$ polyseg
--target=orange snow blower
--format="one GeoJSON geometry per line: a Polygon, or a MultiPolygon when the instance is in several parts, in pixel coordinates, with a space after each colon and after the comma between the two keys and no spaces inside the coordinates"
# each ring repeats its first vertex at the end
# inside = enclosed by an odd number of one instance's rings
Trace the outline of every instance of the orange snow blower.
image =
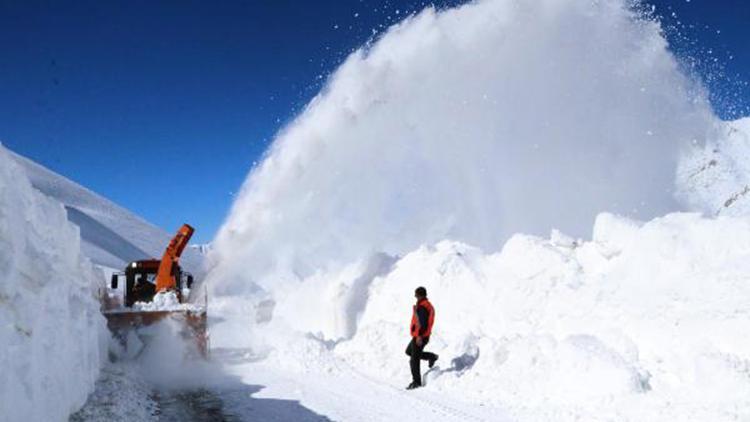
{"type": "Polygon", "coordinates": [[[128,338],[133,332],[138,333],[141,329],[166,319],[177,320],[181,337],[194,341],[201,356],[208,356],[208,342],[206,307],[187,302],[187,292],[192,288],[194,279],[191,273],[182,270],[179,264],[179,259],[194,231],[190,225],[184,224],[170,242],[165,251],[161,260],[153,259],[140,260],[129,263],[123,272],[113,274],[111,280],[111,289],[106,296],[103,305],[103,313],[107,320],[109,329],[126,349],[130,347],[128,338]],[[119,280],[124,277],[125,281],[122,294],[118,289],[119,280]]]}

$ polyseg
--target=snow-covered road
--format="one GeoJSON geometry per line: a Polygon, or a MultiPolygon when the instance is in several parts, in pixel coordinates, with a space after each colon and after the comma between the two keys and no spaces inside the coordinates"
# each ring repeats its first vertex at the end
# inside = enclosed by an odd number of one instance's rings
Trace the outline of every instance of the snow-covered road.
{"type": "Polygon", "coordinates": [[[84,407],[70,418],[75,422],[100,421],[249,421],[253,420],[274,421],[317,421],[330,420],[353,421],[427,420],[458,421],[509,420],[500,409],[460,402],[430,390],[429,386],[416,391],[406,391],[399,383],[405,384],[406,380],[380,381],[364,376],[355,369],[343,364],[336,373],[312,372],[304,374],[288,372],[275,368],[241,350],[214,350],[210,363],[196,363],[183,368],[187,375],[168,380],[164,386],[158,381],[149,381],[149,369],[135,362],[111,364],[104,370],[94,393],[84,407]]]}
{"type": "MultiPolygon", "coordinates": [[[[407,391],[403,388],[409,380],[394,380],[383,382],[364,376],[355,369],[342,364],[335,373],[320,373],[314,372],[301,376],[296,373],[283,372],[264,364],[263,361],[253,362],[245,362],[223,363],[227,373],[236,375],[244,384],[260,384],[266,387],[252,396],[256,398],[270,398],[295,400],[305,407],[334,420],[354,421],[427,420],[456,421],[508,420],[499,409],[459,402],[453,397],[447,397],[430,390],[429,385],[419,390],[407,391]]],[[[403,357],[404,365],[408,364],[407,358],[403,357]]]]}

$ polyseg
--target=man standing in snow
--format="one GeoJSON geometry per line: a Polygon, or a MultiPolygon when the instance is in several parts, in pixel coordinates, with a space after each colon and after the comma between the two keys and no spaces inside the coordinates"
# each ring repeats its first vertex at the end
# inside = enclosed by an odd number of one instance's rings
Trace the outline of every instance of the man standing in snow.
{"type": "Polygon", "coordinates": [[[407,388],[408,390],[420,387],[422,386],[420,364],[420,360],[427,360],[429,368],[432,368],[435,362],[439,358],[436,354],[424,351],[424,347],[428,344],[434,320],[435,312],[433,307],[427,298],[427,293],[425,287],[418,287],[415,291],[415,295],[417,302],[413,309],[413,313],[410,328],[412,339],[408,345],[405,353],[410,356],[410,365],[413,381],[407,388]]]}

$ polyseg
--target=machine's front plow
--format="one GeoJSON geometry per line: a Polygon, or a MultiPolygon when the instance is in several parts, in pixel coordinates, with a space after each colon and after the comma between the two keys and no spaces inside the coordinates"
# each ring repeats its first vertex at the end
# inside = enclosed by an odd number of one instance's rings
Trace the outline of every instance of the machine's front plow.
{"type": "Polygon", "coordinates": [[[193,354],[193,349],[199,357],[208,358],[209,340],[207,326],[207,317],[205,309],[196,307],[195,309],[171,310],[113,310],[104,312],[109,329],[120,343],[128,356],[137,357],[151,341],[152,337],[156,335],[165,335],[163,331],[156,330],[157,324],[165,323],[177,328],[176,333],[186,344],[195,346],[187,350],[188,354],[193,354]]]}

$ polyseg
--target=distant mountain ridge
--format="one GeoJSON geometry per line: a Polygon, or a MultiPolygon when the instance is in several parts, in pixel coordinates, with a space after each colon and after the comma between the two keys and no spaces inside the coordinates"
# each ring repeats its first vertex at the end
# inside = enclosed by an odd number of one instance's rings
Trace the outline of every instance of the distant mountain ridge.
{"type": "MultiPolygon", "coordinates": [[[[35,189],[63,204],[67,211],[68,220],[80,228],[82,252],[95,264],[114,269],[122,269],[130,261],[147,258],[160,258],[173,234],[162,229],[98,194],[52,171],[29,159],[9,150],[11,158],[23,168],[35,189]]],[[[188,247],[184,252],[181,261],[183,267],[195,274],[201,274],[203,270],[203,257],[200,252],[188,247]]]]}

